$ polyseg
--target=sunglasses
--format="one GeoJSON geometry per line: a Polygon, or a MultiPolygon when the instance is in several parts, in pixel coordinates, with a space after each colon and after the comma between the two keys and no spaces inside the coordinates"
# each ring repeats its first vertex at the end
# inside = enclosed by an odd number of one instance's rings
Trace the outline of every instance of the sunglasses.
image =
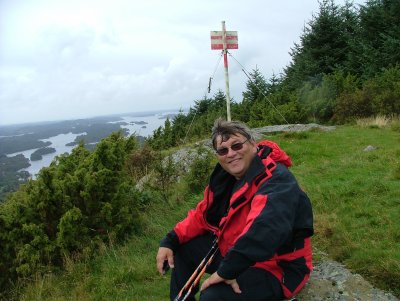
{"type": "Polygon", "coordinates": [[[231,149],[234,151],[238,151],[242,149],[244,144],[245,143],[249,140],[247,138],[244,142],[240,142],[232,144],[230,147],[225,147],[217,149],[216,150],[217,155],[222,156],[224,156],[228,154],[230,148],[231,149]]]}

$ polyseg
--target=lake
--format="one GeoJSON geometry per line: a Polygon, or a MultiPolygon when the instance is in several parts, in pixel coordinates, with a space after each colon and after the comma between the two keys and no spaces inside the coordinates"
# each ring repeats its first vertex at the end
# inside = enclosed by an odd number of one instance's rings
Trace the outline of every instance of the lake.
{"type": "MultiPolygon", "coordinates": [[[[21,154],[28,159],[31,166],[21,170],[27,170],[34,179],[41,168],[49,166],[56,156],[66,153],[70,153],[75,146],[67,146],[68,143],[74,142],[76,137],[86,134],[85,132],[79,133],[74,133],[70,132],[65,134],[60,134],[44,139],[39,140],[45,142],[50,142],[51,144],[47,146],[56,149],[54,153],[43,155],[41,160],[31,161],[30,158],[31,154],[39,148],[30,149],[10,154],[7,154],[7,157],[12,157],[21,154]]],[[[130,136],[134,134],[138,136],[147,137],[153,134],[153,131],[162,126],[163,126],[167,116],[172,116],[178,113],[178,111],[168,111],[160,113],[148,113],[144,117],[137,113],[129,114],[118,116],[120,120],[106,122],[111,123],[119,124],[121,129],[127,129],[130,136]]]]}

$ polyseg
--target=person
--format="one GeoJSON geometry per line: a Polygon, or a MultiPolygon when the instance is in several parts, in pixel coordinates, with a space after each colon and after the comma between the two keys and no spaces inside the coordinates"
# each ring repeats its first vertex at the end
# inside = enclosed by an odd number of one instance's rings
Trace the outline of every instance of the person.
{"type": "MultiPolygon", "coordinates": [[[[174,299],[211,247],[215,236],[218,240],[218,251],[213,261],[206,271],[211,275],[201,285],[200,301],[236,300],[267,301],[281,300],[295,296],[305,284],[309,277],[312,269],[312,251],[310,238],[313,234],[313,218],[311,202],[305,192],[301,190],[294,176],[288,169],[291,165],[291,159],[275,142],[264,140],[257,144],[251,130],[242,122],[217,119],[213,127],[211,139],[218,161],[204,193],[204,197],[197,205],[195,209],[190,210],[186,218],[176,224],[174,228],[162,239],[156,258],[158,271],[163,275],[166,261],[172,269],[170,284],[170,299],[174,299]]],[[[199,288],[196,287],[187,300],[194,300],[199,288]]]]}

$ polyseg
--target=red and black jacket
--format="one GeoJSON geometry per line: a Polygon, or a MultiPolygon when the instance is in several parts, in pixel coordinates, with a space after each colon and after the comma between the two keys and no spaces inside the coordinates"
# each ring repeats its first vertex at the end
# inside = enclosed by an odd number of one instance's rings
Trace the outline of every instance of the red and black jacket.
{"type": "Polygon", "coordinates": [[[209,184],[205,189],[204,198],[194,209],[190,211],[185,219],[179,222],[163,241],[162,245],[173,248],[209,231],[214,232],[218,237],[218,245],[223,258],[217,272],[223,279],[235,279],[246,269],[253,266],[265,269],[277,277],[281,283],[285,297],[289,298],[296,294],[304,285],[308,279],[312,268],[312,252],[310,238],[313,234],[313,218],[310,200],[300,188],[295,178],[288,169],[291,165],[291,161],[285,152],[281,150],[277,144],[267,140],[259,143],[259,152],[252,162],[249,169],[243,178],[237,181],[218,164],[211,176],[209,184]]]}

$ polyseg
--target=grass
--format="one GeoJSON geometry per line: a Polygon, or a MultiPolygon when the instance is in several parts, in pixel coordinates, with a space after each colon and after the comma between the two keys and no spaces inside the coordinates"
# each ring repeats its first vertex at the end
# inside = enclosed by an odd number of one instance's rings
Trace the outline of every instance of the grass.
{"type": "Polygon", "coordinates": [[[392,130],[400,132],[400,116],[393,115],[391,116],[378,115],[378,116],[366,118],[361,118],[357,120],[356,119],[356,124],[361,127],[378,128],[385,128],[390,127],[392,130]]]}
{"type": "Polygon", "coordinates": [[[307,140],[291,139],[282,135],[273,137],[292,157],[295,164],[292,169],[304,189],[311,197],[314,209],[316,234],[314,238],[314,244],[333,258],[343,263],[352,270],[363,275],[374,284],[384,289],[393,291],[396,295],[400,295],[400,215],[400,183],[399,178],[400,154],[400,134],[387,128],[372,128],[356,127],[340,127],[332,132],[310,132],[307,140]],[[363,151],[369,144],[377,148],[372,151],[363,151]]]}
{"type": "MultiPolygon", "coordinates": [[[[343,263],[354,272],[361,274],[379,288],[391,291],[400,297],[400,131],[389,127],[345,126],[330,132],[313,131],[299,134],[279,134],[268,138],[278,143],[292,157],[294,164],[292,171],[312,200],[314,213],[316,234],[313,239],[314,246],[334,259],[343,263]],[[375,150],[363,151],[369,145],[375,146],[375,150]]],[[[101,255],[92,260],[83,262],[66,261],[66,271],[59,275],[50,275],[39,277],[34,283],[16,291],[20,300],[38,301],[43,300],[158,300],[168,300],[168,276],[159,276],[155,268],[155,257],[159,241],[174,224],[185,216],[187,210],[195,205],[200,196],[183,201],[181,199],[174,208],[154,203],[147,214],[147,227],[142,235],[133,237],[121,246],[110,245],[102,250],[101,255]]]]}
{"type": "MultiPolygon", "coordinates": [[[[155,268],[155,257],[159,241],[178,219],[182,219],[185,215],[187,210],[195,204],[195,198],[176,208],[167,207],[161,203],[153,204],[147,215],[147,226],[145,232],[130,239],[122,246],[115,246],[111,244],[103,250],[101,255],[94,259],[83,262],[75,262],[70,259],[66,261],[66,271],[59,275],[47,275],[43,277],[38,277],[34,283],[24,287],[22,296],[14,298],[23,301],[31,301],[52,300],[56,301],[78,300],[82,301],[91,300],[152,300],[156,301],[168,299],[169,285],[169,276],[160,276],[155,268]]],[[[15,295],[21,293],[16,291],[15,295]]]]}

